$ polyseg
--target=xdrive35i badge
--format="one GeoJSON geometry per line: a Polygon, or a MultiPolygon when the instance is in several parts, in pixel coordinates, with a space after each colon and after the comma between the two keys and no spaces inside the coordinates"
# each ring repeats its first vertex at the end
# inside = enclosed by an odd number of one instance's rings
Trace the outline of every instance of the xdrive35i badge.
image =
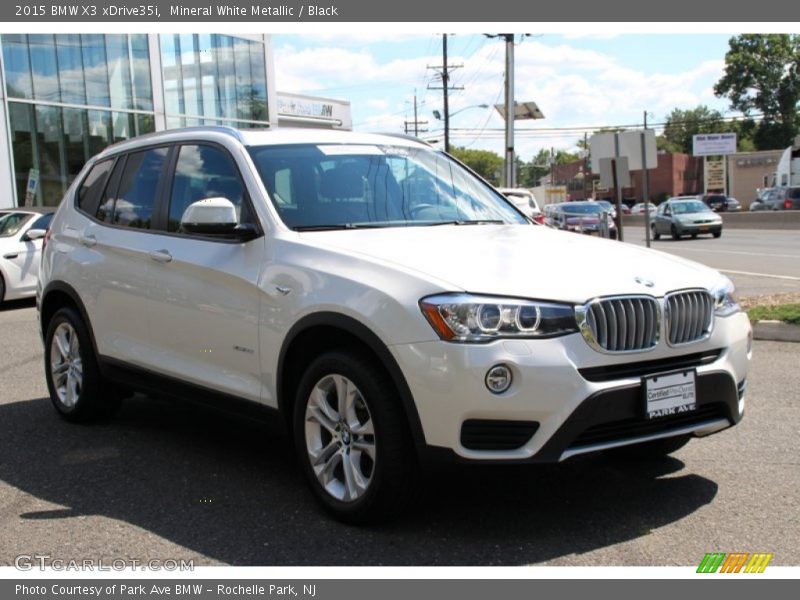
{"type": "Polygon", "coordinates": [[[654,283],[653,281],[640,276],[638,276],[634,278],[637,284],[638,283],[647,287],[650,288],[654,287],[654,283]]]}

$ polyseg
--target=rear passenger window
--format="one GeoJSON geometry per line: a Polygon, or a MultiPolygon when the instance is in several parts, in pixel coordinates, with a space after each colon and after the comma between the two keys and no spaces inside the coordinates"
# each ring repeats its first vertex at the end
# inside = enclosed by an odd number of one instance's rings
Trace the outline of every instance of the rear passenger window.
{"type": "Polygon", "coordinates": [[[128,154],[114,201],[112,223],[121,226],[144,229],[151,229],[155,206],[157,187],[168,151],[166,146],[128,154]]]}
{"type": "Polygon", "coordinates": [[[209,145],[184,145],[180,147],[172,188],[169,212],[168,229],[171,233],[179,231],[182,216],[187,207],[194,202],[207,198],[222,197],[233,203],[237,210],[240,222],[246,222],[248,218],[242,215],[244,204],[244,190],[237,169],[230,156],[222,149],[209,145]]]}
{"type": "Polygon", "coordinates": [[[79,190],[77,203],[79,209],[89,214],[95,214],[98,201],[103,190],[109,173],[113,164],[113,160],[106,160],[96,164],[90,171],[84,180],[79,190]]]}

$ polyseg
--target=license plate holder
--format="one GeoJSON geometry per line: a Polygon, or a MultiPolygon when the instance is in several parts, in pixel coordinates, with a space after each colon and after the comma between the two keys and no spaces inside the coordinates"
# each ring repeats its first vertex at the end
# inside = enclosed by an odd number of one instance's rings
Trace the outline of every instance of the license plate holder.
{"type": "Polygon", "coordinates": [[[696,382],[696,369],[688,369],[679,371],[648,376],[642,378],[643,401],[645,419],[650,420],[695,411],[697,407],[696,382]]]}

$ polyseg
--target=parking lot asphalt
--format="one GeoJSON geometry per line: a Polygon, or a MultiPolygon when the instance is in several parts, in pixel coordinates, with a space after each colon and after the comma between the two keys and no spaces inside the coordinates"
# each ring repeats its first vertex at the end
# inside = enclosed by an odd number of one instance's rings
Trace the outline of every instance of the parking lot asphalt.
{"type": "Polygon", "coordinates": [[[773,552],[775,566],[800,564],[800,464],[800,373],[798,344],[756,342],[745,419],[738,427],[690,444],[670,458],[644,463],[623,463],[602,455],[579,457],[558,465],[535,467],[451,468],[427,475],[420,501],[398,522],[373,528],[349,527],[330,520],[317,507],[305,485],[286,438],[269,427],[256,426],[193,407],[138,396],[126,402],[117,417],[92,425],[72,425],[58,418],[47,399],[35,310],[30,303],[15,303],[0,310],[0,564],[10,565],[19,554],[43,554],[66,560],[81,558],[186,559],[198,564],[279,565],[697,565],[706,552],[773,552]]]}

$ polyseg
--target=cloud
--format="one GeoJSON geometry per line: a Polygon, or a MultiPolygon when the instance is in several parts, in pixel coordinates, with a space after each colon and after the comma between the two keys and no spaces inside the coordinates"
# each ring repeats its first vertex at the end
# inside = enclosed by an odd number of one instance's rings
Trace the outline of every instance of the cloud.
{"type": "MultiPolygon", "coordinates": [[[[603,51],[572,46],[563,38],[527,39],[515,46],[515,95],[518,101],[535,101],[545,114],[546,120],[520,124],[517,128],[548,129],[639,124],[645,109],[659,122],[674,108],[692,108],[702,103],[717,108],[722,102],[713,95],[713,84],[723,73],[724,59],[698,60],[677,71],[665,62],[654,62],[652,69],[644,71],[635,60],[628,63],[623,52],[613,53],[613,45],[599,44],[603,51]]],[[[442,64],[438,46],[421,35],[416,44],[420,53],[416,55],[411,51],[414,41],[398,50],[387,49],[388,36],[378,36],[380,44],[370,44],[368,36],[356,43],[352,36],[343,36],[349,43],[337,43],[337,36],[330,36],[323,45],[297,48],[289,44],[276,44],[276,78],[280,91],[317,93],[351,100],[355,128],[403,132],[404,122],[413,119],[413,92],[417,89],[420,120],[428,120],[429,135],[437,135],[441,125],[430,112],[442,108],[442,91],[426,89],[428,83],[439,85],[428,66],[442,64]]],[[[465,88],[450,94],[451,114],[475,105],[502,102],[504,81],[504,44],[495,40],[486,40],[472,54],[460,56],[457,50],[451,53],[451,65],[464,65],[452,71],[452,85],[465,88]]],[[[502,129],[505,123],[494,110],[470,108],[454,116],[451,123],[454,143],[502,152],[502,129]],[[484,138],[476,139],[482,129],[484,138]]],[[[573,149],[583,132],[551,132],[534,135],[520,134],[516,150],[527,159],[541,148],[573,149]]]]}

